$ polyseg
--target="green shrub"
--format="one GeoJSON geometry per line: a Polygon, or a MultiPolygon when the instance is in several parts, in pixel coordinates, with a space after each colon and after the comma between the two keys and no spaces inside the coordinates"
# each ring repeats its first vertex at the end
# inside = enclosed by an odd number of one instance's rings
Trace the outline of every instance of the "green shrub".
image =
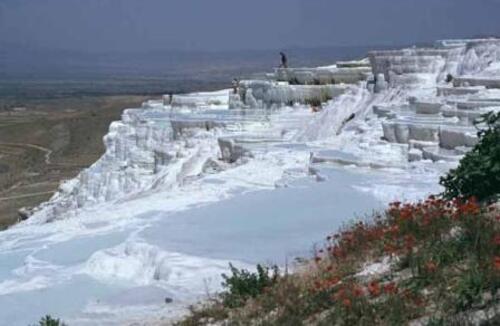
{"type": "Polygon", "coordinates": [[[61,319],[55,319],[50,316],[51,315],[46,315],[45,317],[41,318],[41,320],[39,322],[39,326],[68,326],[63,322],[59,320],[61,319]]]}
{"type": "Polygon", "coordinates": [[[473,266],[471,269],[463,273],[460,277],[453,291],[457,294],[457,298],[455,300],[455,307],[457,312],[463,311],[470,308],[472,304],[479,301],[486,287],[489,285],[483,272],[478,270],[476,266],[473,266]]]}
{"type": "Polygon", "coordinates": [[[224,280],[222,284],[226,291],[222,294],[223,304],[228,307],[233,308],[242,306],[249,298],[253,298],[262,293],[264,289],[275,284],[279,275],[279,271],[277,266],[273,266],[271,270],[267,267],[261,265],[257,265],[257,273],[252,273],[244,269],[240,270],[236,268],[230,263],[231,276],[224,274],[222,276],[224,280]]]}
{"type": "Polygon", "coordinates": [[[490,112],[482,117],[476,124],[485,124],[486,128],[482,129],[478,132],[479,142],[460,162],[458,168],[450,171],[446,176],[441,178],[440,184],[445,187],[444,197],[450,199],[458,197],[465,198],[475,197],[481,201],[485,201],[496,200],[500,193],[500,112],[496,113],[490,112]]]}

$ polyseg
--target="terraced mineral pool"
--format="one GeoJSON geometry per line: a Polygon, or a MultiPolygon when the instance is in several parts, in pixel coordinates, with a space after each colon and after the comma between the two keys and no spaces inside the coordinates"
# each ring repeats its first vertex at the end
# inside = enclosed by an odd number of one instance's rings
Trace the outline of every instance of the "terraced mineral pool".
{"type": "MultiPolygon", "coordinates": [[[[0,288],[0,320],[9,320],[10,325],[28,325],[46,313],[62,317],[72,325],[116,324],[120,318],[130,320],[139,316],[171,316],[179,313],[187,302],[205,295],[206,290],[215,291],[220,285],[220,273],[225,272],[229,262],[251,269],[256,263],[276,263],[283,265],[296,257],[310,254],[314,244],[355,216],[363,216],[380,207],[383,203],[363,188],[383,181],[383,174],[369,173],[351,169],[318,166],[319,172],[327,181],[319,182],[306,178],[279,189],[242,194],[233,198],[175,213],[153,210],[142,214],[128,225],[96,235],[89,233],[59,241],[30,238],[24,243],[17,243],[17,251],[0,251],[0,288]],[[175,300],[169,304],[164,303],[167,297],[175,300]]],[[[428,191],[429,183],[422,183],[421,191],[428,191]]],[[[209,182],[226,182],[214,176],[209,182]]],[[[401,178],[399,186],[401,190],[405,181],[401,178]]],[[[418,186],[410,191],[419,191],[418,186]]]]}

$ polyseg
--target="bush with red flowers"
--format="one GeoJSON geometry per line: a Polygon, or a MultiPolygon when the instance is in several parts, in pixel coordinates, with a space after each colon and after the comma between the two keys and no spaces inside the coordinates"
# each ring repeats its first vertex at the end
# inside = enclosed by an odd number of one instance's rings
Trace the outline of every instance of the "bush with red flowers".
{"type": "Polygon", "coordinates": [[[500,215],[496,206],[486,206],[475,198],[447,200],[431,195],[427,200],[414,203],[392,202],[384,214],[377,214],[370,220],[356,222],[327,237],[324,246],[316,251],[312,259],[299,267],[295,273],[278,276],[272,285],[250,297],[236,309],[226,305],[220,300],[193,310],[192,315],[183,321],[180,325],[201,325],[200,320],[223,321],[229,324],[284,325],[304,324],[317,325],[402,325],[414,320],[429,320],[443,324],[462,324],[477,306],[489,307],[500,303],[500,215]],[[372,273],[366,273],[374,266],[384,267],[372,273]]]}

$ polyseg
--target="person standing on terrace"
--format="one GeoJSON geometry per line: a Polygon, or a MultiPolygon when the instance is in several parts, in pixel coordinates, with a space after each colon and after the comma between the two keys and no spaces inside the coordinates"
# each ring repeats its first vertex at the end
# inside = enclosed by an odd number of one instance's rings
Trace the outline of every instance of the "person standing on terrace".
{"type": "Polygon", "coordinates": [[[280,68],[288,68],[288,60],[286,54],[282,52],[280,52],[281,59],[281,63],[280,68]]]}

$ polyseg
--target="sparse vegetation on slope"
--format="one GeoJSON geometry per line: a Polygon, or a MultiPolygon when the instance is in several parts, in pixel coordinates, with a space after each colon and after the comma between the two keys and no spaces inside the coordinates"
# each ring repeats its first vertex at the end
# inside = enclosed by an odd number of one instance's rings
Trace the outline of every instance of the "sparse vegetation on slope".
{"type": "Polygon", "coordinates": [[[415,203],[392,202],[386,211],[366,221],[358,221],[327,238],[324,245],[311,260],[299,265],[295,273],[269,276],[269,270],[260,268],[257,275],[232,268],[231,282],[224,283],[225,291],[220,296],[201,306],[191,308],[193,313],[178,325],[385,325],[500,325],[500,211],[496,200],[500,192],[500,142],[499,131],[500,113],[484,115],[482,122],[488,127],[479,132],[480,143],[441,182],[446,189],[442,197],[430,196],[427,200],[415,203]],[[257,282],[260,278],[271,282],[257,282]]]}
{"type": "MultiPolygon", "coordinates": [[[[423,324],[447,324],[455,322],[471,322],[487,309],[497,308],[500,303],[500,295],[496,292],[500,287],[500,214],[494,207],[482,207],[473,199],[464,202],[457,200],[448,201],[430,196],[426,201],[412,204],[392,203],[384,215],[377,215],[370,221],[360,221],[327,238],[324,248],[318,250],[313,260],[299,269],[296,273],[278,276],[274,283],[258,291],[257,296],[246,296],[245,305],[228,303],[225,298],[235,295],[242,298],[232,287],[226,287],[227,292],[223,293],[220,298],[198,309],[194,309],[192,316],[183,321],[180,325],[201,325],[219,321],[225,325],[302,325],[401,325],[413,321],[423,324]]],[[[243,275],[241,282],[249,278],[247,273],[233,272],[233,281],[243,275]]]]}

